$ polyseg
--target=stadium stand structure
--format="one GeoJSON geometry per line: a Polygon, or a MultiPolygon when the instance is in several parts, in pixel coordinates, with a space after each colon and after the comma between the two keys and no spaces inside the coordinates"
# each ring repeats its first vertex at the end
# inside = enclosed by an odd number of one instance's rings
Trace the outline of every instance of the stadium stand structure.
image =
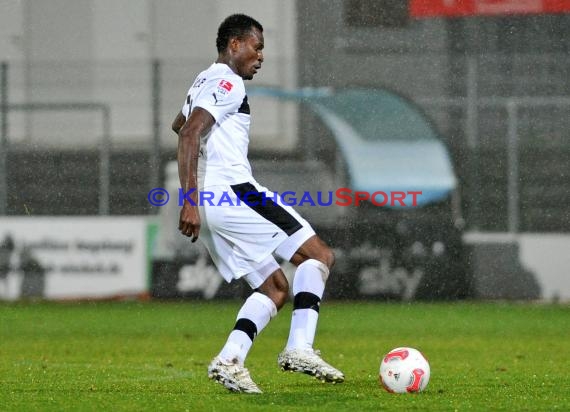
{"type": "MultiPolygon", "coordinates": [[[[357,298],[361,297],[407,299],[417,298],[434,299],[450,299],[470,297],[470,277],[461,239],[462,221],[453,194],[456,188],[456,180],[447,150],[434,130],[420,112],[402,98],[384,90],[362,90],[343,90],[329,95],[314,94],[303,91],[298,95],[272,90],[255,91],[287,99],[300,99],[313,108],[322,127],[316,127],[316,133],[310,144],[314,146],[314,156],[304,156],[300,159],[252,159],[253,174],[263,184],[280,193],[290,192],[298,203],[306,192],[312,198],[297,209],[312,222],[320,236],[336,249],[337,263],[328,293],[332,298],[357,298]],[[347,207],[315,205],[320,192],[328,201],[328,192],[335,192],[337,188],[348,188],[354,192],[396,191],[419,190],[426,196],[418,201],[418,207],[412,207],[410,198],[406,207],[379,207],[365,201],[359,207],[352,205],[347,207]]],[[[166,281],[158,280],[154,295],[176,297],[176,292],[164,290],[166,281]]],[[[160,277],[169,276],[176,267],[166,271],[159,264],[154,267],[160,277]]],[[[170,289],[176,286],[176,279],[169,278],[170,289]]],[[[175,215],[175,211],[164,208],[163,212],[175,215]]],[[[175,182],[176,168],[170,168],[175,182]]],[[[165,238],[160,241],[175,244],[165,238]]]]}
{"type": "MultiPolygon", "coordinates": [[[[469,295],[469,274],[464,273],[465,265],[461,239],[460,213],[452,195],[454,187],[449,185],[446,195],[419,208],[405,209],[378,208],[370,204],[343,208],[302,206],[301,211],[337,250],[340,258],[336,270],[338,275],[331,279],[331,294],[336,297],[356,297],[367,293],[371,296],[394,298],[429,298],[462,297],[469,295]],[[386,289],[381,283],[364,292],[359,284],[364,272],[370,278],[370,268],[378,268],[382,261],[388,261],[390,273],[394,274],[396,269],[403,269],[404,277],[413,278],[415,269],[422,268],[424,282],[415,285],[413,296],[405,295],[406,291],[386,289]],[[360,279],[354,277],[354,267],[360,271],[360,279]],[[380,251],[377,245],[385,245],[380,251]]],[[[99,180],[99,154],[93,150],[74,151],[24,150],[13,148],[8,152],[8,215],[98,215],[99,180]]],[[[520,148],[521,194],[521,231],[570,231],[568,207],[567,169],[570,152],[568,147],[550,146],[538,147],[524,143],[520,148]]],[[[315,158],[307,158],[301,153],[286,156],[252,153],[252,166],[259,181],[279,192],[290,190],[315,193],[352,185],[346,152],[350,147],[342,147],[339,138],[322,117],[314,116],[322,127],[316,127],[315,158]]],[[[151,178],[149,152],[142,150],[114,150],[110,160],[110,214],[151,214],[160,209],[149,206],[146,198],[151,178]]],[[[502,231],[507,229],[506,188],[506,147],[486,145],[479,150],[477,162],[480,175],[480,198],[484,201],[485,225],[481,230],[502,231]]],[[[447,144],[455,162],[454,169],[457,174],[459,191],[470,191],[465,164],[465,149],[449,140],[447,144]]],[[[163,167],[175,158],[174,151],[164,152],[161,161],[163,167]]],[[[334,103],[322,104],[324,96],[316,96],[313,102],[320,102],[327,110],[336,110],[334,103]]],[[[424,116],[414,106],[402,100],[415,116],[424,116]]],[[[378,171],[379,182],[390,175],[378,171]]],[[[363,151],[367,159],[374,159],[374,153],[363,151]]],[[[469,202],[463,202],[464,209],[472,206],[469,202]]],[[[356,187],[365,190],[383,187],[356,187]]],[[[433,127],[424,117],[426,127],[433,127]]],[[[407,124],[401,118],[396,124],[407,124]]],[[[435,138],[441,138],[432,128],[435,138]]],[[[358,153],[352,160],[358,162],[358,153]]],[[[367,101],[368,108],[374,107],[367,101]]]]}
{"type": "MultiPolygon", "coordinates": [[[[7,150],[8,215],[94,215],[98,213],[99,181],[99,156],[96,150],[60,150],[14,146],[7,150]]],[[[544,123],[543,113],[538,117],[530,118],[528,126],[521,127],[520,162],[520,230],[524,232],[570,232],[570,195],[568,170],[570,155],[570,146],[559,132],[553,131],[550,144],[543,142],[536,144],[531,125],[544,123]]],[[[494,142],[504,142],[504,125],[496,130],[480,130],[491,144],[482,144],[476,153],[469,153],[463,139],[449,137],[462,135],[461,122],[457,122],[457,130],[449,129],[442,138],[451,152],[461,197],[461,207],[465,216],[471,217],[476,197],[484,219],[478,221],[477,230],[498,232],[507,230],[507,147],[503,144],[494,142]],[[475,157],[479,179],[479,189],[475,195],[467,166],[470,157],[475,157]]],[[[147,149],[113,149],[110,161],[110,214],[147,214],[157,212],[148,203],[146,196],[150,187],[150,157],[147,149]]],[[[271,163],[276,160],[281,168],[289,168],[294,171],[302,170],[311,164],[301,160],[302,154],[294,156],[272,155],[268,158],[267,154],[252,152],[252,163],[259,163],[259,173],[268,173],[271,180],[271,163]]],[[[317,158],[328,168],[336,159],[334,151],[318,149],[317,158]]],[[[174,151],[164,151],[161,161],[161,175],[167,162],[175,158],[174,151]]],[[[308,173],[312,173],[309,168],[306,173],[299,173],[303,182],[308,173]]],[[[472,222],[468,222],[468,227],[472,227],[472,222]]],[[[496,121],[490,124],[500,124],[496,121]]]]}
{"type": "MultiPolygon", "coordinates": [[[[11,150],[8,155],[8,215],[99,215],[99,153],[95,150],[72,150],[11,150]]],[[[110,215],[145,215],[153,212],[153,208],[149,205],[146,195],[150,189],[150,157],[147,151],[139,150],[113,151],[110,157],[110,215]]],[[[165,153],[162,160],[163,164],[172,159],[173,153],[165,153]]]]}

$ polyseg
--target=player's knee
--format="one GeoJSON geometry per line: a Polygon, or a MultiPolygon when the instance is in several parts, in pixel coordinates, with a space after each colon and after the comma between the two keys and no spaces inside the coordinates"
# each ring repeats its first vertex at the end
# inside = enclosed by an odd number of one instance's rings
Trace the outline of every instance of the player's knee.
{"type": "Polygon", "coordinates": [[[289,284],[285,276],[281,272],[274,274],[263,283],[257,290],[270,298],[274,303],[277,309],[280,310],[284,306],[288,299],[289,295],[289,284]]]}
{"type": "Polygon", "coordinates": [[[332,249],[325,245],[324,245],[316,251],[306,257],[302,257],[298,259],[292,261],[297,267],[304,262],[309,259],[313,259],[318,261],[325,265],[330,271],[334,265],[335,261],[335,255],[332,249]]]}
{"type": "Polygon", "coordinates": [[[334,252],[330,247],[326,246],[325,246],[322,251],[320,260],[329,268],[329,271],[334,266],[335,260],[335,256],[334,252]]]}
{"type": "Polygon", "coordinates": [[[285,288],[280,290],[276,292],[274,302],[277,308],[277,310],[279,310],[284,306],[288,299],[289,295],[289,288],[288,284],[285,288]]]}
{"type": "Polygon", "coordinates": [[[277,288],[272,289],[266,293],[268,297],[272,300],[276,307],[278,311],[284,306],[288,299],[289,295],[289,288],[288,284],[284,284],[286,285],[281,285],[277,288]]]}
{"type": "Polygon", "coordinates": [[[318,238],[317,248],[314,253],[312,257],[310,255],[309,257],[320,261],[330,269],[334,266],[335,260],[335,256],[333,251],[325,242],[318,238]]]}
{"type": "Polygon", "coordinates": [[[287,301],[289,297],[289,284],[286,278],[284,282],[279,282],[276,288],[276,301],[277,299],[276,305],[278,309],[280,309],[284,306],[287,301]]]}

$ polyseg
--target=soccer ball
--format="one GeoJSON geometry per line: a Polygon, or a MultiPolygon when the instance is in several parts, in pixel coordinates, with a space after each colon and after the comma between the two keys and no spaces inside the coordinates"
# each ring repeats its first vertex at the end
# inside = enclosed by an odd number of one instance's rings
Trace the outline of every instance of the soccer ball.
{"type": "Polygon", "coordinates": [[[381,361],[379,375],[380,384],[389,392],[396,393],[421,392],[427,387],[430,377],[430,367],[428,362],[421,352],[416,349],[408,347],[400,347],[392,350],[385,355],[381,361]]]}

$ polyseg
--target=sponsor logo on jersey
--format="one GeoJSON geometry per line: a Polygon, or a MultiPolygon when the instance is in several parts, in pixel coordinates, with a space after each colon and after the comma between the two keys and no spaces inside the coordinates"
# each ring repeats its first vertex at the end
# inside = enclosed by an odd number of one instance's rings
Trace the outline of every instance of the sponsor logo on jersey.
{"type": "Polygon", "coordinates": [[[230,92],[232,90],[233,86],[233,84],[226,80],[221,80],[219,84],[218,83],[218,88],[220,88],[224,89],[228,92],[230,92]]]}
{"type": "Polygon", "coordinates": [[[217,88],[216,92],[212,94],[215,100],[215,104],[216,104],[220,101],[222,101],[225,97],[231,91],[233,87],[232,83],[226,80],[221,80],[218,85],[217,88]]]}
{"type": "Polygon", "coordinates": [[[232,89],[233,88],[233,84],[226,80],[221,80],[218,85],[217,89],[217,93],[224,96],[228,94],[232,89]]]}

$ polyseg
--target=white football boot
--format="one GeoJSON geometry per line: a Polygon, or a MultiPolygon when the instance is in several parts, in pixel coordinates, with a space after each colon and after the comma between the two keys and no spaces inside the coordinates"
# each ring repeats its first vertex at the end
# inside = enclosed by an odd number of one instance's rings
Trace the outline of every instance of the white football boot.
{"type": "Polygon", "coordinates": [[[287,371],[302,372],[309,375],[314,376],[318,379],[328,382],[337,383],[343,382],[345,378],[343,373],[324,361],[320,356],[320,351],[311,349],[285,349],[278,357],[278,364],[282,370],[287,371]]]}
{"type": "Polygon", "coordinates": [[[237,361],[229,363],[224,361],[218,357],[215,357],[208,367],[208,377],[225,386],[228,390],[236,392],[251,393],[263,393],[251,378],[248,369],[238,364],[237,361]]]}

